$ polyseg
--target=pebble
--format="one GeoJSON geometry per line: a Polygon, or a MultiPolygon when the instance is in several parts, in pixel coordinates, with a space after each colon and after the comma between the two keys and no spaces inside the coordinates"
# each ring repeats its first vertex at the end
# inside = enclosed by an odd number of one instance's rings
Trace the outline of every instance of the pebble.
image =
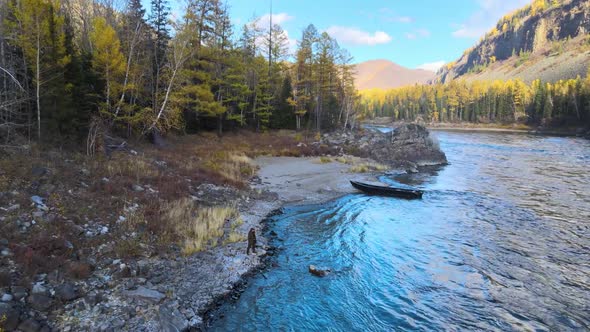
{"type": "Polygon", "coordinates": [[[31,201],[36,204],[39,205],[45,205],[43,201],[43,198],[39,196],[38,196],[34,195],[36,196],[31,196],[31,201]]]}
{"type": "Polygon", "coordinates": [[[109,228],[105,226],[103,226],[100,231],[101,235],[102,233],[103,235],[108,233],[109,232],[109,228]]]}
{"type": "Polygon", "coordinates": [[[1,300],[3,302],[9,302],[13,300],[13,296],[10,294],[3,294],[1,300]]]}
{"type": "Polygon", "coordinates": [[[5,257],[6,257],[10,255],[10,253],[9,249],[4,249],[1,251],[1,255],[5,257]]]}
{"type": "Polygon", "coordinates": [[[136,184],[132,185],[132,190],[136,192],[140,192],[144,191],[144,188],[136,184]]]}

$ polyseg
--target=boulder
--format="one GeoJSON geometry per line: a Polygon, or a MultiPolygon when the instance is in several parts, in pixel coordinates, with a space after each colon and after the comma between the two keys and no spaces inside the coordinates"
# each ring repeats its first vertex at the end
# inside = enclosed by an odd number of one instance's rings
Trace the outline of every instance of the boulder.
{"type": "Polygon", "coordinates": [[[19,323],[20,312],[18,309],[7,303],[0,303],[0,317],[6,317],[5,321],[0,325],[4,330],[9,331],[16,329],[19,323]]]}
{"type": "Polygon", "coordinates": [[[69,283],[65,283],[55,288],[55,296],[59,299],[63,301],[70,301],[76,299],[78,296],[77,290],[75,286],[69,283]]]}
{"type": "Polygon", "coordinates": [[[415,165],[420,166],[443,165],[448,163],[445,154],[441,151],[437,141],[431,137],[429,132],[425,127],[414,124],[406,124],[397,128],[390,133],[385,134],[378,132],[374,132],[370,145],[371,148],[369,152],[370,157],[380,162],[396,167],[411,167],[415,165]]]}
{"type": "Polygon", "coordinates": [[[40,311],[44,311],[50,308],[52,304],[53,300],[49,297],[45,295],[41,294],[31,294],[33,295],[29,296],[27,300],[30,305],[35,309],[40,311]]]}
{"type": "Polygon", "coordinates": [[[124,292],[125,295],[129,297],[153,303],[158,303],[164,299],[165,295],[155,290],[150,289],[140,286],[136,290],[124,292]]]}
{"type": "Polygon", "coordinates": [[[162,305],[159,309],[158,316],[161,327],[161,331],[170,332],[178,332],[187,330],[189,327],[189,322],[184,315],[181,314],[178,309],[173,308],[168,305],[162,305]]]}
{"type": "Polygon", "coordinates": [[[320,277],[324,277],[331,273],[331,270],[326,268],[319,268],[314,265],[310,265],[309,267],[309,271],[312,275],[320,277]]]}
{"type": "Polygon", "coordinates": [[[27,288],[26,288],[22,286],[12,286],[11,288],[11,292],[14,297],[17,301],[19,301],[23,298],[24,298],[28,295],[27,292],[27,288]]]}
{"type": "Polygon", "coordinates": [[[24,332],[38,332],[41,328],[41,324],[32,318],[29,318],[21,323],[20,325],[19,323],[18,329],[24,332]]]}

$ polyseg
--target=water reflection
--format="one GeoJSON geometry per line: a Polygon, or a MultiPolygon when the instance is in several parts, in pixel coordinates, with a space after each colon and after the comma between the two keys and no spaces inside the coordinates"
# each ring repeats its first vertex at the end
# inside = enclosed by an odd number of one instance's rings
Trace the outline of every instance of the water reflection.
{"type": "Polygon", "coordinates": [[[382,330],[590,330],[589,308],[590,298],[590,177],[590,142],[576,139],[504,134],[438,133],[439,140],[451,163],[448,167],[424,169],[420,174],[395,174],[384,176],[381,180],[419,187],[428,191],[422,201],[409,201],[354,194],[324,205],[287,207],[285,214],[274,218],[272,228],[278,235],[272,243],[281,248],[276,267],[252,280],[251,285],[237,302],[228,304],[223,309],[224,317],[214,322],[212,330],[327,330],[382,330]],[[306,271],[309,264],[330,266],[336,272],[324,279],[311,277],[306,271]]]}

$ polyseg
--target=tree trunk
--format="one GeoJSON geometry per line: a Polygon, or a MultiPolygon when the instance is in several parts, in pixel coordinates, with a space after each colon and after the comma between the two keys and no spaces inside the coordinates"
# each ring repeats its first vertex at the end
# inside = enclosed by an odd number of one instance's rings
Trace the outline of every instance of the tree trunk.
{"type": "Polygon", "coordinates": [[[37,37],[37,41],[36,64],[36,93],[37,115],[37,136],[39,141],[41,141],[41,116],[40,93],[40,84],[41,86],[40,77],[40,29],[38,25],[37,37]]]}

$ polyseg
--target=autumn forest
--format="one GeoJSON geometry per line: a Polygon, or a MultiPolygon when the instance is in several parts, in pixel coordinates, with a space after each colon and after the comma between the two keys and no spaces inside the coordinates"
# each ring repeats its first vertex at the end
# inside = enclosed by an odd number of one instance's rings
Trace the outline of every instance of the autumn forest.
{"type": "Polygon", "coordinates": [[[227,4],[220,1],[190,0],[182,17],[172,20],[169,3],[164,0],[152,0],[149,16],[139,0],[131,0],[123,8],[116,8],[108,1],[92,1],[2,0],[0,4],[1,22],[0,45],[1,57],[0,134],[6,143],[19,134],[42,140],[89,139],[106,129],[128,136],[171,132],[193,132],[201,128],[217,130],[220,136],[225,128],[247,127],[259,131],[272,128],[312,129],[317,130],[352,126],[357,97],[352,76],[352,57],[326,33],[319,32],[312,24],[304,29],[292,59],[286,34],[278,24],[264,23],[258,17],[241,27],[234,27],[230,22],[227,4]]]}

